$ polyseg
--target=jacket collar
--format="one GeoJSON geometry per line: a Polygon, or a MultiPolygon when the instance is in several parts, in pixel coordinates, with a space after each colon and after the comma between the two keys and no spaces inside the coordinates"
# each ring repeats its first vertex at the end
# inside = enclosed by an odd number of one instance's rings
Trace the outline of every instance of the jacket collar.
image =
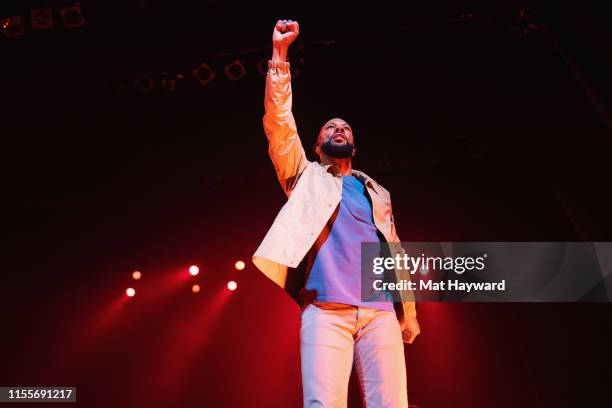
{"type": "Polygon", "coordinates": [[[374,192],[379,193],[379,186],[377,182],[365,173],[358,170],[352,169],[352,175],[353,175],[362,181],[366,186],[370,186],[374,192]]]}
{"type": "MultiPolygon", "coordinates": [[[[352,169],[352,175],[354,176],[364,183],[364,185],[371,187],[374,192],[379,193],[379,187],[376,181],[369,176],[363,172],[358,170],[352,169]]],[[[322,165],[326,171],[335,176],[340,177],[339,169],[335,166],[330,164],[325,164],[327,165],[322,165]]]]}

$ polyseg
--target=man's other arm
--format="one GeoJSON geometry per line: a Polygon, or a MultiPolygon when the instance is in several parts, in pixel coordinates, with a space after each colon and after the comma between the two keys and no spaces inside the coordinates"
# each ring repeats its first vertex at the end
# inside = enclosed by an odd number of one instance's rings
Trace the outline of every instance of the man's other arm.
{"type": "MultiPolygon", "coordinates": [[[[402,333],[402,338],[405,343],[412,344],[417,336],[420,334],[420,327],[417,318],[416,305],[414,301],[402,301],[402,315],[400,319],[400,325],[402,333]]],[[[392,237],[392,241],[389,245],[393,245],[396,252],[403,256],[405,252],[401,245],[401,241],[397,233],[393,220],[393,214],[392,216],[391,231],[392,237]]],[[[400,270],[400,275],[402,279],[410,279],[410,274],[404,270],[400,270]]],[[[412,293],[401,293],[400,296],[409,295],[413,298],[414,297],[412,293]]]]}

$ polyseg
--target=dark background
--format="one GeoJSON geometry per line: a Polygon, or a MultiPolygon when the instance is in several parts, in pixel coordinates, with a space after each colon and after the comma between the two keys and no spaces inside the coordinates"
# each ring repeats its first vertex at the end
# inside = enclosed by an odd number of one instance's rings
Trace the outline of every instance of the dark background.
{"type": "MultiPolygon", "coordinates": [[[[391,191],[400,238],[407,241],[611,241],[610,151],[610,9],[593,2],[439,0],[414,4],[379,2],[274,2],[246,5],[225,1],[123,1],[80,1],[86,26],[68,31],[56,13],[72,1],[3,1],[0,16],[24,15],[27,32],[14,39],[0,35],[3,222],[5,267],[1,275],[2,299],[0,385],[77,385],[80,406],[295,407],[301,404],[298,307],[250,264],[250,258],[286,198],[275,180],[261,124],[265,80],[256,66],[269,57],[271,31],[278,18],[299,19],[301,32],[289,55],[293,68],[294,114],[308,154],[322,123],[334,116],[345,118],[354,128],[358,154],[354,164],[391,191]],[[43,4],[54,8],[55,29],[31,30],[28,8],[43,4]],[[207,62],[217,75],[208,85],[201,85],[190,71],[207,62]],[[248,74],[232,82],[222,68],[239,59],[248,74]],[[164,91],[160,81],[180,75],[174,91],[164,91]],[[191,263],[199,264],[202,273],[194,279],[185,273],[191,263]],[[134,269],[143,271],[143,280],[134,283],[129,276],[134,269]],[[132,284],[138,295],[128,301],[123,293],[132,284]],[[239,282],[233,293],[224,288],[230,278],[239,282]],[[232,267],[239,258],[248,264],[243,272],[232,267]],[[151,90],[140,89],[145,77],[154,81],[151,90]],[[193,281],[203,286],[199,295],[189,291],[193,281]]],[[[422,333],[406,354],[411,403],[424,407],[609,406],[610,304],[424,304],[418,306],[422,333]]],[[[358,385],[351,379],[349,406],[360,407],[358,385]]]]}

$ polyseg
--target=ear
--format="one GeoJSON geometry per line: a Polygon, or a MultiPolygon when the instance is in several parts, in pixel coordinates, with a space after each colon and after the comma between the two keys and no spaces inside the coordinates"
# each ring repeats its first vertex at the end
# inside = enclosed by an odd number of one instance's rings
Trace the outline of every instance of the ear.
{"type": "Polygon", "coordinates": [[[352,153],[351,157],[354,157],[356,155],[357,151],[356,147],[355,149],[354,147],[352,153]]]}
{"type": "Polygon", "coordinates": [[[316,143],[313,147],[314,152],[318,155],[316,156],[320,155],[321,150],[320,147],[319,143],[316,143]]]}

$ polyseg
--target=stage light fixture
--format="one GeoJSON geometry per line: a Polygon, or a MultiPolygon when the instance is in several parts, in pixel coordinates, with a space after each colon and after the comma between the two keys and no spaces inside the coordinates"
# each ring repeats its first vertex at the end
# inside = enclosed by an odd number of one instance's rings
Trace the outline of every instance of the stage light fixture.
{"type": "Polygon", "coordinates": [[[192,70],[193,75],[197,78],[201,85],[205,85],[212,81],[216,76],[216,75],[209,65],[204,62],[197,67],[192,70]]]}
{"type": "Polygon", "coordinates": [[[237,261],[235,264],[235,269],[238,270],[243,270],[245,267],[245,263],[242,261],[237,261]]]}
{"type": "Polygon", "coordinates": [[[134,288],[129,288],[127,289],[126,290],[126,294],[128,297],[132,297],[135,296],[135,292],[136,293],[134,288]]]}
{"type": "Polygon", "coordinates": [[[143,93],[147,94],[151,92],[155,84],[154,80],[145,74],[141,72],[136,74],[133,80],[133,85],[137,88],[143,93]]]}
{"type": "Polygon", "coordinates": [[[189,267],[189,273],[193,276],[195,276],[199,274],[199,267],[195,265],[193,265],[189,267]]]}
{"type": "Polygon", "coordinates": [[[176,90],[176,79],[162,79],[161,84],[162,90],[163,90],[167,92],[172,92],[176,90]]]}
{"type": "Polygon", "coordinates": [[[66,28],[71,29],[77,28],[81,27],[85,25],[85,19],[81,11],[80,5],[77,1],[73,6],[65,8],[60,11],[60,15],[63,22],[66,28]]]}
{"type": "Polygon", "coordinates": [[[13,38],[21,36],[25,33],[25,25],[21,16],[14,16],[12,17],[4,18],[0,20],[0,26],[2,30],[7,38],[13,38]]]}
{"type": "Polygon", "coordinates": [[[226,75],[230,80],[234,82],[239,80],[244,77],[247,73],[245,68],[242,64],[238,59],[233,62],[229,64],[224,67],[224,71],[226,75]]]}
{"type": "Polygon", "coordinates": [[[137,270],[132,272],[132,277],[134,280],[139,280],[142,276],[141,272],[137,270]]]}
{"type": "Polygon", "coordinates": [[[52,29],[54,26],[53,12],[51,8],[31,8],[31,21],[33,29],[41,30],[52,29]]]}
{"type": "Polygon", "coordinates": [[[183,79],[183,75],[180,73],[175,73],[174,76],[173,76],[167,72],[162,72],[161,87],[163,91],[168,92],[174,92],[176,89],[177,83],[179,79],[183,79]]]}
{"type": "Polygon", "coordinates": [[[266,76],[268,67],[268,58],[263,58],[258,61],[257,64],[258,73],[262,76],[266,76]]]}
{"type": "Polygon", "coordinates": [[[192,287],[192,292],[195,293],[199,293],[200,291],[200,285],[196,284],[195,283],[192,287]]]}
{"type": "Polygon", "coordinates": [[[233,291],[237,289],[237,283],[234,281],[229,281],[227,284],[227,288],[231,291],[233,291]]]}

